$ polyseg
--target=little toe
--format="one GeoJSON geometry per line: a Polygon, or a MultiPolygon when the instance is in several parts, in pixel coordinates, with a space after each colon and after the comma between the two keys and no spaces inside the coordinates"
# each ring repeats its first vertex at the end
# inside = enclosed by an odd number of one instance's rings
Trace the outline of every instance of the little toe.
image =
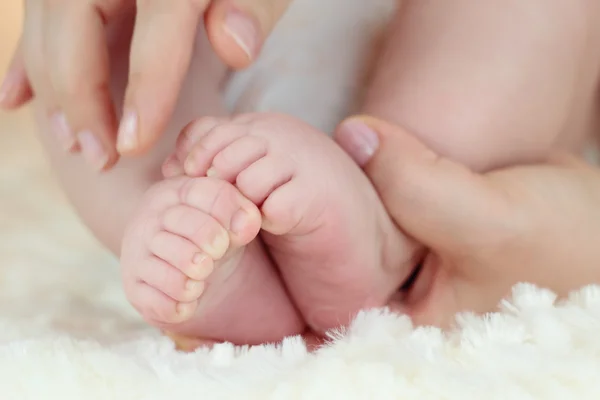
{"type": "Polygon", "coordinates": [[[148,322],[160,325],[176,324],[184,322],[192,318],[197,308],[197,301],[187,302],[178,302],[168,296],[154,287],[143,282],[139,282],[136,286],[135,293],[131,300],[133,305],[148,322]]]}
{"type": "Polygon", "coordinates": [[[195,244],[180,236],[164,231],[159,231],[150,241],[148,248],[151,253],[179,270],[189,278],[198,281],[206,279],[212,272],[214,267],[212,258],[202,252],[195,244]]]}
{"type": "Polygon", "coordinates": [[[248,167],[266,155],[268,147],[265,139],[261,137],[251,136],[243,136],[232,143],[219,152],[214,158],[211,166],[207,172],[207,176],[213,176],[230,182],[234,182],[239,174],[248,167]]]}
{"type": "Polygon", "coordinates": [[[260,213],[256,205],[246,198],[231,184],[223,180],[211,178],[196,178],[183,188],[181,195],[182,202],[188,206],[201,211],[210,216],[222,227],[226,229],[229,235],[229,246],[233,248],[245,245],[254,239],[260,230],[261,220],[260,213]]]}
{"type": "Polygon", "coordinates": [[[190,279],[180,271],[171,265],[156,257],[150,256],[150,258],[144,262],[140,269],[138,274],[139,280],[156,289],[172,299],[179,302],[191,302],[197,300],[202,294],[205,288],[204,281],[190,279]]]}

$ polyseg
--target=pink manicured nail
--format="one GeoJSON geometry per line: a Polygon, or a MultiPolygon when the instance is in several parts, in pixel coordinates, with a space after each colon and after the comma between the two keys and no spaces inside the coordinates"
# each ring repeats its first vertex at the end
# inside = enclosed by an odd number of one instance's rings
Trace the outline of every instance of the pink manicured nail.
{"type": "Polygon", "coordinates": [[[50,117],[52,129],[57,139],[65,151],[71,150],[76,143],[75,137],[72,131],[69,126],[66,116],[62,113],[56,113],[50,117]]]}
{"type": "Polygon", "coordinates": [[[78,139],[85,159],[95,170],[99,171],[104,168],[108,161],[108,156],[99,140],[91,131],[83,131],[78,134],[78,139]]]}
{"type": "Polygon", "coordinates": [[[255,58],[259,50],[260,42],[260,33],[256,23],[253,19],[244,13],[232,7],[225,16],[225,24],[224,28],[225,32],[233,38],[233,39],[248,56],[251,60],[255,58]]]}
{"type": "Polygon", "coordinates": [[[119,152],[128,152],[134,150],[138,147],[139,143],[138,136],[138,117],[136,113],[132,111],[126,111],[121,120],[118,132],[118,141],[117,145],[119,152]]]}
{"type": "Polygon", "coordinates": [[[372,157],[379,147],[379,140],[376,132],[364,123],[359,120],[351,120],[343,122],[336,133],[336,139],[339,145],[354,159],[356,163],[362,166],[366,164],[372,157]]]}

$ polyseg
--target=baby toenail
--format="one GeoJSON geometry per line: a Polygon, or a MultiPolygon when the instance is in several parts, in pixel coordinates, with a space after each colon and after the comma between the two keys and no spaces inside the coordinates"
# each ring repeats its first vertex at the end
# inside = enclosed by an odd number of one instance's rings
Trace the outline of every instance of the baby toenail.
{"type": "Polygon", "coordinates": [[[196,302],[192,302],[194,303],[178,303],[176,307],[176,311],[178,316],[180,320],[185,320],[190,318],[193,314],[195,310],[196,306],[196,302]]]}
{"type": "Polygon", "coordinates": [[[201,253],[198,253],[194,255],[192,259],[192,263],[197,266],[201,266],[208,258],[206,255],[201,253]]]}
{"type": "Polygon", "coordinates": [[[206,176],[209,177],[215,177],[217,176],[217,172],[215,168],[214,167],[210,167],[206,172],[206,176]]]}
{"type": "Polygon", "coordinates": [[[211,260],[207,255],[201,253],[197,253],[192,259],[192,266],[189,268],[189,272],[187,274],[189,278],[199,280],[205,279],[212,273],[213,267],[211,260]]]}
{"type": "Polygon", "coordinates": [[[186,283],[185,286],[186,291],[190,294],[197,296],[199,296],[202,292],[204,288],[204,283],[199,281],[189,279],[186,283]]]}
{"type": "Polygon", "coordinates": [[[239,236],[248,226],[251,221],[251,217],[247,211],[243,209],[238,209],[233,215],[230,222],[230,231],[239,236]]]}
{"type": "Polygon", "coordinates": [[[229,245],[229,237],[227,233],[223,229],[219,233],[214,236],[214,238],[203,247],[203,250],[215,260],[220,259],[226,252],[229,245]]]}
{"type": "Polygon", "coordinates": [[[187,174],[194,175],[196,174],[197,164],[197,163],[193,154],[190,154],[186,159],[184,163],[184,169],[187,174]]]}

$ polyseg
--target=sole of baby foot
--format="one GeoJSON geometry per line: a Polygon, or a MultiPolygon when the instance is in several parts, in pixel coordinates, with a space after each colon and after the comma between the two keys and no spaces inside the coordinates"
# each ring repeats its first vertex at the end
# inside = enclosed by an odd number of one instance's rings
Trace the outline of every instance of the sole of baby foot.
{"type": "Polygon", "coordinates": [[[146,194],[138,211],[127,230],[123,243],[121,260],[125,290],[131,303],[152,325],[176,335],[216,341],[228,341],[238,344],[250,344],[279,340],[288,335],[293,335],[303,330],[303,324],[288,296],[260,242],[255,239],[261,224],[260,211],[232,185],[219,179],[182,177],[158,183],[146,194]]]}

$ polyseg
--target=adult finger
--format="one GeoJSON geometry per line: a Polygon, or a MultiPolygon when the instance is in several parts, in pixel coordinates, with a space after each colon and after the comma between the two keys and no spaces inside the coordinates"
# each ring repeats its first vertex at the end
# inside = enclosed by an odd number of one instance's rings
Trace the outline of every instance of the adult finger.
{"type": "Polygon", "coordinates": [[[215,0],[211,5],[206,15],[206,22],[208,37],[220,58],[230,67],[238,69],[246,67],[256,59],[264,42],[284,14],[292,0],[215,0]]]}
{"type": "Polygon", "coordinates": [[[482,236],[484,231],[489,229],[490,213],[505,212],[506,204],[481,176],[473,173],[465,167],[439,156],[401,128],[377,119],[369,118],[352,118],[342,123],[336,133],[336,140],[347,152],[362,164],[365,171],[378,191],[390,215],[406,232],[425,245],[441,250],[458,251],[465,242],[482,236]]]}
{"type": "Polygon", "coordinates": [[[33,96],[33,92],[26,73],[24,61],[22,53],[21,45],[20,42],[13,55],[13,57],[0,88],[0,107],[8,110],[18,108],[26,104],[33,96]]]}
{"type": "Polygon", "coordinates": [[[124,110],[118,133],[118,149],[121,154],[128,155],[140,154],[150,149],[165,129],[174,109],[180,89],[190,63],[200,17],[207,7],[209,0],[138,0],[135,27],[131,48],[129,80],[125,98],[124,110]]]}
{"type": "Polygon", "coordinates": [[[75,147],[75,139],[68,129],[66,119],[54,114],[56,107],[56,101],[46,66],[50,62],[45,58],[44,45],[45,7],[43,1],[31,0],[25,0],[25,14],[23,32],[19,46],[19,54],[18,58],[22,58],[25,71],[34,93],[44,116],[48,117],[48,121],[56,138],[64,149],[68,151],[75,147]]]}
{"type": "Polygon", "coordinates": [[[46,58],[53,61],[48,64],[47,68],[56,102],[55,117],[65,121],[69,130],[75,135],[84,156],[92,168],[99,171],[109,168],[117,161],[118,155],[116,151],[116,118],[109,87],[109,56],[105,28],[105,21],[110,20],[119,11],[124,3],[118,0],[98,1],[64,0],[46,2],[45,15],[44,53],[46,58]]]}
{"type": "Polygon", "coordinates": [[[19,46],[19,56],[23,61],[23,66],[28,80],[34,93],[42,113],[48,120],[49,125],[57,140],[65,151],[76,152],[78,148],[75,137],[69,128],[66,119],[62,113],[57,113],[57,100],[51,84],[48,65],[52,61],[45,57],[44,44],[44,29],[47,22],[45,15],[45,5],[42,1],[34,0],[26,0],[25,5],[25,16],[23,32],[19,46]]]}

